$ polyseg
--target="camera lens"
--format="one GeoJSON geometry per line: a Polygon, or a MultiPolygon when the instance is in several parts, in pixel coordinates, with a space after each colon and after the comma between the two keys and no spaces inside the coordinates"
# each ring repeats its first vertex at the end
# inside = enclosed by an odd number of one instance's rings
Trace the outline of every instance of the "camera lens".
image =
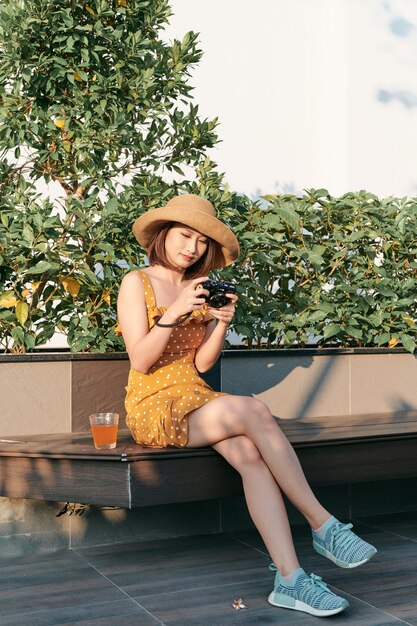
{"type": "Polygon", "coordinates": [[[210,305],[215,308],[221,308],[226,305],[229,301],[229,299],[224,295],[219,293],[215,293],[209,300],[210,305]]]}

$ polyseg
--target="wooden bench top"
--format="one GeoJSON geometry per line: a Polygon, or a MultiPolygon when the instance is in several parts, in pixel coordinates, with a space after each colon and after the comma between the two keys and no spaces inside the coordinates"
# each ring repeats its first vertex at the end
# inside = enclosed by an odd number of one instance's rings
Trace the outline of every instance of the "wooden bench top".
{"type": "MultiPolygon", "coordinates": [[[[0,438],[0,456],[81,459],[130,462],[154,459],[218,455],[211,447],[195,448],[175,448],[155,449],[143,447],[134,442],[128,430],[120,429],[118,435],[118,446],[111,450],[98,451],[93,447],[91,432],[86,432],[8,437],[0,438]]],[[[311,417],[300,419],[278,419],[277,421],[291,443],[297,448],[328,444],[333,445],[360,440],[391,439],[408,437],[413,438],[417,432],[417,410],[399,413],[317,417],[311,417]]]]}
{"type": "MultiPolygon", "coordinates": [[[[112,450],[99,451],[94,449],[91,432],[11,437],[0,437],[0,496],[59,501],[73,501],[99,505],[111,505],[129,508],[233,496],[242,494],[242,483],[239,475],[212,447],[151,449],[135,444],[128,430],[119,430],[118,446],[112,450]]],[[[417,476],[417,410],[387,414],[361,415],[277,420],[297,452],[307,477],[312,486],[331,485],[417,476]]]]}

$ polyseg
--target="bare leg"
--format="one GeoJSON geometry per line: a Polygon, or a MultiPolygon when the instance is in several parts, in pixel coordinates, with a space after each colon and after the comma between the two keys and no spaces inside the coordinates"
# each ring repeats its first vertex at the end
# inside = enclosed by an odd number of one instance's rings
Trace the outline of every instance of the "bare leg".
{"type": "Polygon", "coordinates": [[[298,459],[292,447],[278,426],[265,404],[251,397],[227,395],[217,398],[200,408],[190,413],[188,418],[189,430],[188,447],[197,447],[212,445],[229,438],[244,435],[255,444],[263,459],[279,486],[298,510],[304,515],[311,527],[315,529],[322,525],[331,515],[318,501],[307,482],[298,459]]]}
{"type": "Polygon", "coordinates": [[[241,474],[247,505],[252,518],[266,546],[271,557],[283,576],[290,574],[300,566],[295,551],[292,539],[291,532],[285,507],[280,490],[274,478],[265,463],[262,459],[256,446],[245,436],[238,436],[222,441],[212,446],[241,474]]]}

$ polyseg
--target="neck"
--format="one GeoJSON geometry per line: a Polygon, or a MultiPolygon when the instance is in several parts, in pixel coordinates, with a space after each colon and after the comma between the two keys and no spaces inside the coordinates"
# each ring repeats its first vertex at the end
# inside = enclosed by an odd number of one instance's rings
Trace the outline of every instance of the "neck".
{"type": "Polygon", "coordinates": [[[154,265],[153,268],[162,279],[174,285],[180,285],[185,278],[185,270],[181,268],[172,269],[164,267],[160,265],[154,265]]]}

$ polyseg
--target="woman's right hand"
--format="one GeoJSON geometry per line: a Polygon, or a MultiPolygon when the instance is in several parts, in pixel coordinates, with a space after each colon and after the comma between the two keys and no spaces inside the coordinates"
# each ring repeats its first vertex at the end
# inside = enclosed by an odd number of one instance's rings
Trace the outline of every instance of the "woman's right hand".
{"type": "Polygon", "coordinates": [[[177,298],[168,308],[164,317],[164,319],[169,316],[174,321],[178,320],[181,316],[193,311],[201,309],[206,302],[202,295],[209,295],[208,290],[199,287],[200,284],[209,279],[209,277],[200,277],[191,281],[183,290],[177,298]]]}

